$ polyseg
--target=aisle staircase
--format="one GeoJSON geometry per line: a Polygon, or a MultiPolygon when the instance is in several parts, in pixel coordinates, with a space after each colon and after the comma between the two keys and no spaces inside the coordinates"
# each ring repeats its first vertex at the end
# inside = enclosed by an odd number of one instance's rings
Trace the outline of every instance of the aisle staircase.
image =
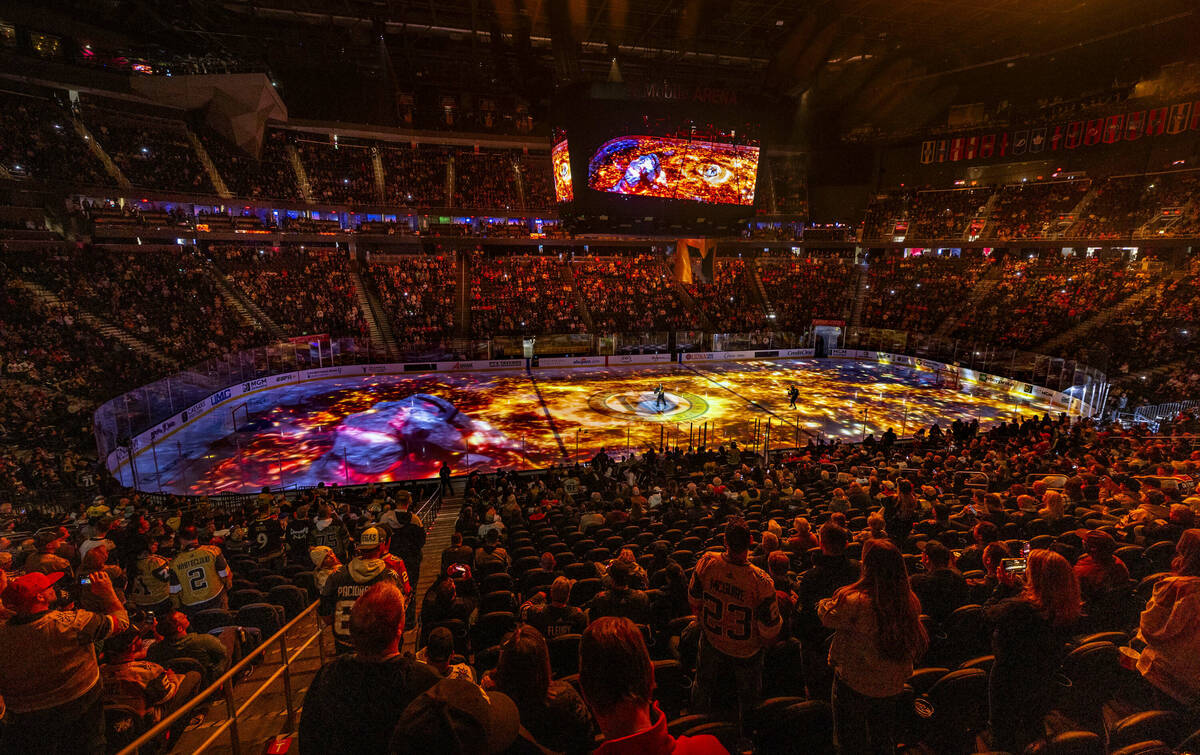
{"type": "Polygon", "coordinates": [[[969,240],[970,233],[970,229],[976,220],[983,220],[981,227],[980,225],[979,237],[983,237],[988,232],[993,210],[1000,194],[1002,190],[997,188],[990,195],[987,201],[984,205],[968,222],[962,236],[963,240],[969,240]]]}
{"type": "Polygon", "coordinates": [[[670,275],[671,280],[684,306],[685,310],[691,321],[699,323],[702,329],[711,333],[716,331],[716,326],[704,309],[698,306],[685,285],[673,275],[670,275]]]}
{"type": "Polygon", "coordinates": [[[470,289],[468,283],[469,270],[470,266],[468,252],[462,248],[455,252],[456,262],[456,314],[454,332],[457,338],[469,338],[470,330],[470,289]]]}
{"type": "Polygon", "coordinates": [[[379,150],[376,148],[371,149],[371,161],[376,195],[376,199],[381,203],[386,203],[387,196],[385,174],[384,168],[379,150]]]}
{"type": "Polygon", "coordinates": [[[72,116],[72,122],[76,131],[83,139],[94,156],[102,163],[110,177],[116,182],[119,187],[125,190],[132,190],[132,184],[116,164],[90,132],[84,123],[78,117],[72,116]]]}
{"type": "Polygon", "coordinates": [[[359,264],[356,260],[351,266],[351,274],[359,307],[367,321],[372,341],[387,354],[390,360],[399,361],[402,356],[390,322],[382,305],[377,296],[369,287],[361,275],[359,264]]]}
{"type": "Polygon", "coordinates": [[[520,170],[519,162],[514,158],[512,161],[512,167],[518,202],[517,207],[527,208],[526,199],[526,194],[523,176],[520,170]]]}
{"type": "Polygon", "coordinates": [[[313,202],[313,197],[310,183],[308,179],[306,170],[302,162],[297,149],[294,144],[288,144],[286,150],[289,162],[293,168],[299,189],[304,200],[309,203],[313,202]]]}
{"type": "Polygon", "coordinates": [[[205,258],[205,263],[209,268],[210,277],[229,304],[243,321],[266,332],[276,341],[285,341],[288,337],[286,331],[276,323],[243,292],[240,287],[219,268],[213,260],[205,258]]]}
{"type": "Polygon", "coordinates": [[[218,196],[224,199],[229,199],[233,196],[223,179],[203,144],[190,128],[185,126],[184,130],[189,141],[209,177],[218,196]]]}
{"type": "Polygon", "coordinates": [[[933,332],[933,336],[944,338],[949,336],[960,322],[974,312],[979,302],[1001,281],[1004,268],[1002,264],[992,264],[982,277],[976,281],[975,285],[960,309],[947,316],[933,332]]]}
{"type": "Polygon", "coordinates": [[[1053,354],[1059,348],[1076,342],[1083,336],[1102,327],[1115,317],[1139,305],[1158,290],[1157,282],[1150,282],[1143,288],[1120,301],[1098,312],[1091,317],[1056,335],[1032,349],[1036,353],[1053,354]]]}
{"type": "Polygon", "coordinates": [[[447,207],[454,206],[455,202],[455,197],[454,192],[456,179],[454,154],[450,153],[447,158],[445,184],[445,202],[447,207]]]}
{"type": "Polygon", "coordinates": [[[762,281],[760,273],[760,263],[757,257],[747,267],[752,283],[751,288],[756,294],[763,308],[768,320],[775,321],[777,313],[773,305],[762,281]]]}
{"type": "Polygon", "coordinates": [[[452,492],[444,497],[436,520],[427,534],[427,539],[422,554],[421,566],[413,595],[417,601],[418,621],[405,632],[404,641],[405,647],[415,653],[419,630],[419,615],[424,596],[433,585],[441,572],[441,554],[449,545],[464,499],[460,494],[452,492]]]}
{"type": "Polygon", "coordinates": [[[849,328],[857,328],[861,326],[865,300],[869,292],[868,285],[869,278],[867,265],[863,264],[856,265],[858,277],[856,285],[855,294],[848,319],[849,328]]]}
{"type": "Polygon", "coordinates": [[[575,274],[573,262],[567,261],[561,268],[560,274],[564,283],[571,289],[576,302],[577,310],[589,333],[595,333],[594,323],[589,309],[580,289],[575,274]]]}
{"type": "Polygon", "coordinates": [[[57,295],[39,284],[21,279],[12,279],[11,284],[22,288],[39,300],[49,309],[67,312],[73,317],[101,334],[149,357],[159,363],[172,368],[178,367],[177,362],[169,357],[157,348],[136,337],[101,317],[93,314],[72,303],[66,302],[57,295]]]}

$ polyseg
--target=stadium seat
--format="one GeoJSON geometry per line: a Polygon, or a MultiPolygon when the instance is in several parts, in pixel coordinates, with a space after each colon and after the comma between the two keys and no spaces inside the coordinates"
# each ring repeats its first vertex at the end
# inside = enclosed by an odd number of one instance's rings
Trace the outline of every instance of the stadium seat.
{"type": "MultiPolygon", "coordinates": [[[[117,752],[131,744],[147,730],[143,720],[134,709],[126,706],[112,705],[104,705],[105,731],[105,743],[109,752],[117,752]]],[[[153,752],[157,748],[150,748],[153,752]]]]}
{"type": "Polygon", "coordinates": [[[836,752],[833,741],[833,714],[830,705],[823,700],[808,700],[795,703],[777,712],[772,718],[771,725],[759,728],[755,739],[759,755],[790,755],[795,752],[815,755],[832,755],[836,752]]]}
{"type": "Polygon", "coordinates": [[[1191,732],[1196,722],[1179,713],[1172,711],[1155,710],[1139,712],[1121,719],[1108,732],[1108,746],[1111,751],[1140,742],[1155,740],[1162,741],[1171,747],[1183,741],[1191,732]]]}
{"type": "Polygon", "coordinates": [[[974,735],[987,727],[988,706],[987,673],[978,667],[953,671],[936,682],[925,696],[932,708],[932,718],[927,737],[937,750],[959,751],[968,747],[974,735]]]}
{"type": "Polygon", "coordinates": [[[209,633],[218,628],[237,625],[234,615],[230,611],[220,608],[213,608],[200,611],[190,617],[191,628],[195,631],[201,633],[209,633]]]}
{"type": "Polygon", "coordinates": [[[246,605],[253,603],[260,603],[266,601],[266,594],[258,589],[235,590],[229,594],[229,604],[231,609],[235,611],[246,605]]]}
{"type": "Polygon", "coordinates": [[[513,588],[513,578],[507,573],[490,573],[481,580],[480,589],[480,593],[485,594],[500,591],[511,591],[513,588]]]}
{"type": "Polygon", "coordinates": [[[291,584],[291,579],[287,576],[280,574],[272,574],[256,580],[259,590],[268,592],[273,588],[277,586],[291,584]]]}
{"type": "Polygon", "coordinates": [[[553,676],[557,678],[577,674],[579,669],[579,645],[582,635],[572,633],[550,638],[547,643],[553,676]]]}
{"type": "Polygon", "coordinates": [[[683,668],[679,662],[674,660],[653,661],[655,684],[655,698],[669,719],[677,716],[689,704],[691,682],[685,674],[683,668]]]}
{"type": "Polygon", "coordinates": [[[471,647],[477,650],[489,648],[500,644],[503,640],[505,635],[513,631],[516,627],[516,618],[512,612],[503,611],[481,614],[471,628],[471,647]]]}
{"type": "Polygon", "coordinates": [[[505,590],[497,590],[485,594],[480,598],[479,609],[480,613],[484,614],[494,612],[510,612],[515,613],[518,606],[518,602],[515,595],[511,591],[505,590]]]}
{"type": "Polygon", "coordinates": [[[722,721],[710,721],[685,729],[681,734],[686,737],[705,736],[712,736],[718,739],[728,752],[735,752],[737,749],[738,733],[736,725],[730,722],[722,721]]]}
{"type": "Polygon", "coordinates": [[[281,607],[264,602],[257,602],[242,606],[237,613],[237,621],[238,625],[253,627],[261,630],[264,641],[273,635],[286,624],[285,610],[281,607]]]}
{"type": "Polygon", "coordinates": [[[1026,749],[1027,755],[1106,755],[1106,750],[1102,738],[1093,732],[1087,731],[1067,731],[1059,734],[1046,741],[1038,742],[1026,749]]]}
{"type": "Polygon", "coordinates": [[[267,602],[284,608],[286,619],[289,621],[299,615],[310,603],[308,596],[304,590],[291,584],[282,584],[272,588],[269,593],[267,602]]]}

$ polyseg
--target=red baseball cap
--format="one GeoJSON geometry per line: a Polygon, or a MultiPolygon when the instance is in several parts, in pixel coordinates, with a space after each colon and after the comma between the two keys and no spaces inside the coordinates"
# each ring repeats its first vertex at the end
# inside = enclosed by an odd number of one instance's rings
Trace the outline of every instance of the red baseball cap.
{"type": "Polygon", "coordinates": [[[56,572],[48,574],[34,572],[16,578],[10,581],[0,597],[6,606],[18,612],[28,612],[40,595],[59,581],[63,576],[63,572],[56,572]]]}

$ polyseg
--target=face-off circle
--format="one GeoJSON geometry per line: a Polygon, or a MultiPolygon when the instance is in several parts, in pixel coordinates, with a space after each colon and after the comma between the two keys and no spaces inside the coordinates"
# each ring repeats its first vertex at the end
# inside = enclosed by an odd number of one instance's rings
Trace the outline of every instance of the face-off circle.
{"type": "Polygon", "coordinates": [[[657,394],[653,391],[601,391],[589,397],[588,404],[592,410],[610,417],[629,420],[682,422],[692,420],[708,412],[708,403],[704,398],[691,393],[684,392],[678,393],[665,391],[660,402],[657,394]]]}

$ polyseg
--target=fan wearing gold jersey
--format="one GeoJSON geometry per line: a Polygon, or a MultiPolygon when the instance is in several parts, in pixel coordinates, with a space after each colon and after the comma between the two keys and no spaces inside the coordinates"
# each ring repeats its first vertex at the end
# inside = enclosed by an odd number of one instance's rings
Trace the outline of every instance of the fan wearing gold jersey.
{"type": "Polygon", "coordinates": [[[689,602],[702,631],[696,675],[693,685],[693,702],[699,710],[710,710],[724,700],[736,700],[739,722],[743,712],[753,707],[761,698],[764,649],[774,642],[782,626],[773,580],[765,571],[747,561],[752,538],[745,522],[740,519],[731,519],[725,527],[725,553],[708,552],[702,555],[694,569],[689,589],[689,602]],[[733,682],[735,695],[718,694],[719,689],[733,682]]]}
{"type": "Polygon", "coordinates": [[[177,602],[181,611],[190,617],[207,608],[227,608],[227,590],[232,584],[231,574],[223,556],[199,545],[195,526],[183,527],[179,535],[181,552],[172,559],[170,566],[170,593],[177,602]]]}

